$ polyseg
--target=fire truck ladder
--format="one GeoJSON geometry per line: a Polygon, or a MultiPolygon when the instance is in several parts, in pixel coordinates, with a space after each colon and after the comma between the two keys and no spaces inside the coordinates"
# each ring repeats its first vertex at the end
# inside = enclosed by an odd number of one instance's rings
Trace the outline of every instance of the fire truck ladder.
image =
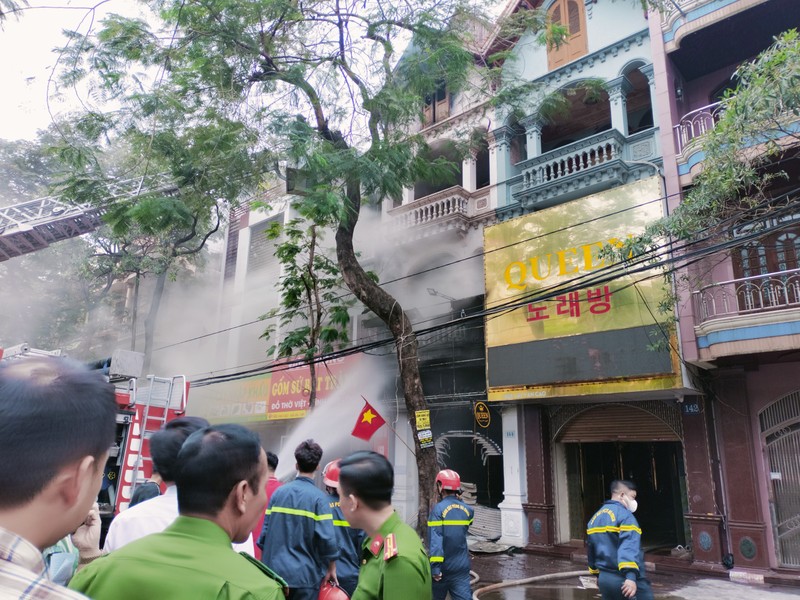
{"type": "Polygon", "coordinates": [[[149,447],[149,439],[167,423],[170,409],[179,415],[184,414],[186,407],[186,377],[182,375],[166,378],[147,375],[149,386],[145,388],[139,388],[136,402],[144,405],[141,426],[141,449],[138,453],[131,478],[130,497],[138,485],[147,482],[146,478],[140,476],[145,462],[152,462],[149,447]],[[147,440],[148,447],[145,451],[144,445],[147,440]]]}
{"type": "Polygon", "coordinates": [[[145,193],[157,192],[167,195],[174,195],[179,189],[165,174],[148,177],[125,180],[109,185],[107,200],[102,204],[84,203],[73,204],[66,202],[57,196],[49,196],[27,201],[0,209],[0,262],[47,247],[52,243],[76,237],[96,230],[102,223],[102,217],[108,206],[117,200],[134,198],[145,193]]]}
{"type": "Polygon", "coordinates": [[[8,360],[16,358],[22,358],[32,356],[63,356],[62,349],[50,351],[32,348],[30,346],[27,342],[16,345],[6,348],[0,347],[0,360],[8,360]]]}

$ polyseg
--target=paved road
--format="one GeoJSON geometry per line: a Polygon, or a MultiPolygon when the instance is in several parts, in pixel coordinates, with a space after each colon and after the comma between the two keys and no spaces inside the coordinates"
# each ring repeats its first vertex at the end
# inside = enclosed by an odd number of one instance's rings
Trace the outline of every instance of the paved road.
{"type": "MultiPolygon", "coordinates": [[[[656,600],[800,600],[800,586],[795,587],[740,583],[721,578],[682,573],[654,573],[649,575],[656,600]]],[[[473,556],[472,568],[480,577],[479,587],[486,584],[523,579],[546,573],[573,571],[581,568],[577,563],[525,554],[480,554],[473,556]]],[[[511,587],[482,595],[479,600],[598,600],[600,596],[597,590],[583,589],[578,577],[539,586],[529,585],[511,587]]]]}

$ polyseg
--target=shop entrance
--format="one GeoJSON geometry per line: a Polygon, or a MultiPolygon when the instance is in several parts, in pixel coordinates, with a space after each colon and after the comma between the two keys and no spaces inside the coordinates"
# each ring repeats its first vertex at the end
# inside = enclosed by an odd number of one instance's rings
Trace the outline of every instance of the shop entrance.
{"type": "Polygon", "coordinates": [[[610,483],[615,479],[628,479],[637,483],[639,506],[636,516],[643,530],[643,546],[648,550],[659,548],[672,548],[679,544],[685,545],[685,539],[682,500],[685,495],[685,476],[680,444],[676,442],[598,442],[566,444],[568,490],[570,505],[570,534],[573,539],[585,539],[586,524],[594,513],[608,497],[610,483]]]}
{"type": "Polygon", "coordinates": [[[682,449],[680,421],[660,404],[649,407],[632,403],[598,404],[579,412],[560,427],[556,439],[563,445],[566,468],[566,489],[569,505],[569,533],[571,539],[585,540],[586,523],[608,497],[610,483],[615,479],[629,479],[637,484],[639,505],[636,516],[643,530],[643,546],[650,551],[661,548],[667,550],[691,541],[683,515],[687,512],[686,480],[682,449]]]}

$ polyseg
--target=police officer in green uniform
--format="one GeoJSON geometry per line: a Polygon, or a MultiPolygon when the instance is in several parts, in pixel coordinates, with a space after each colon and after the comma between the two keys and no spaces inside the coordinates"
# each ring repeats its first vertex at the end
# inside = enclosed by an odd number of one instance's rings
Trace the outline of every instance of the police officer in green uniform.
{"type": "Polygon", "coordinates": [[[353,454],[342,460],[340,465],[339,484],[340,507],[344,516],[352,527],[363,529],[368,537],[363,543],[361,566],[357,587],[351,600],[432,600],[432,581],[428,557],[417,533],[400,519],[391,505],[394,478],[393,467],[386,458],[375,452],[360,451],[353,454]]]}

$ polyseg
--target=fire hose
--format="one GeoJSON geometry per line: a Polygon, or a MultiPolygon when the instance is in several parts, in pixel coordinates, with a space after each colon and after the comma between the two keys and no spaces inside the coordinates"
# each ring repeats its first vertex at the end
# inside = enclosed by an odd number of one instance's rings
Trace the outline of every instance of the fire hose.
{"type": "MultiPolygon", "coordinates": [[[[477,600],[486,593],[503,588],[537,583],[550,581],[572,577],[579,577],[587,574],[587,569],[577,571],[571,571],[556,573],[552,573],[530,577],[518,580],[506,581],[488,585],[475,591],[472,596],[473,600],[477,600]]],[[[473,572],[470,573],[475,576],[471,583],[477,583],[479,577],[473,572]]]]}

